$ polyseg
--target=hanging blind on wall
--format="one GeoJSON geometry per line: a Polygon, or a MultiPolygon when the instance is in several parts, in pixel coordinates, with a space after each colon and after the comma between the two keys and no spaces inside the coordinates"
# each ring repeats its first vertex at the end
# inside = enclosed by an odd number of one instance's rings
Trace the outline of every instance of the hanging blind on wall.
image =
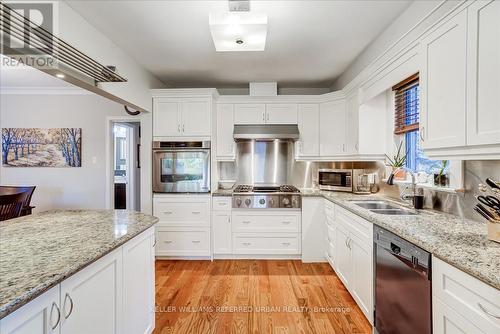
{"type": "Polygon", "coordinates": [[[417,73],[399,83],[392,88],[395,93],[395,121],[394,134],[402,134],[417,130],[419,129],[419,77],[417,73]]]}

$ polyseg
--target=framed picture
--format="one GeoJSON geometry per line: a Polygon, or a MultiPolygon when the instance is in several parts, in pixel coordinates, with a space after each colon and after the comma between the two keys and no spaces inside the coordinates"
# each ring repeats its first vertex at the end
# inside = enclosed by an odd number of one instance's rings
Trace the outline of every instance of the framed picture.
{"type": "Polygon", "coordinates": [[[4,167],[81,167],[81,152],[82,132],[82,128],[2,128],[2,163],[4,167]]]}

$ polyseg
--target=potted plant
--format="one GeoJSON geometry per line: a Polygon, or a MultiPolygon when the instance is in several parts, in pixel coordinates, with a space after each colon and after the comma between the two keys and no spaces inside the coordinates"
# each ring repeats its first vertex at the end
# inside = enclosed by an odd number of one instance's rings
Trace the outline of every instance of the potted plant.
{"type": "Polygon", "coordinates": [[[434,185],[439,186],[448,186],[449,184],[449,178],[445,171],[448,164],[448,160],[443,160],[439,171],[434,173],[434,185]]]}
{"type": "Polygon", "coordinates": [[[386,157],[388,161],[388,165],[392,168],[391,172],[394,173],[394,179],[399,180],[406,180],[406,171],[403,169],[399,169],[397,172],[396,169],[397,169],[404,166],[406,162],[407,156],[407,154],[402,152],[402,146],[403,142],[401,141],[398,146],[397,153],[391,158],[386,153],[386,157]]]}

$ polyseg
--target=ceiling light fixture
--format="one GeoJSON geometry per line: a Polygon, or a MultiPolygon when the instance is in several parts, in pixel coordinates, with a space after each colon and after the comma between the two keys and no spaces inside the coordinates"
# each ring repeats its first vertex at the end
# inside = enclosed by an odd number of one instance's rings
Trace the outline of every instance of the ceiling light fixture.
{"type": "Polygon", "coordinates": [[[61,79],[65,78],[65,75],[62,73],[58,73],[57,72],[56,77],[61,79]]]}
{"type": "Polygon", "coordinates": [[[212,37],[217,52],[240,51],[264,51],[266,42],[267,32],[267,15],[262,13],[242,12],[228,12],[224,13],[209,13],[209,24],[212,37]]]}

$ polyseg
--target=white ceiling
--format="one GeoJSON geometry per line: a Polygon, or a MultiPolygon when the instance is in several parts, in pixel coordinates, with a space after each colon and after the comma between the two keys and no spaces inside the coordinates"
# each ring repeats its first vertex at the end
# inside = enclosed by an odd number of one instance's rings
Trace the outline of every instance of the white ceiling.
{"type": "Polygon", "coordinates": [[[373,39],[377,37],[397,16],[409,6],[411,0],[376,0],[352,1],[329,0],[251,1],[251,11],[260,11],[268,14],[268,34],[265,52],[216,52],[212,40],[208,23],[209,12],[227,10],[227,0],[209,1],[180,0],[146,1],[135,0],[99,1],[67,1],[73,8],[162,81],[167,84],[178,87],[240,87],[252,81],[278,81],[281,87],[330,87],[333,82],[373,39]]]}

